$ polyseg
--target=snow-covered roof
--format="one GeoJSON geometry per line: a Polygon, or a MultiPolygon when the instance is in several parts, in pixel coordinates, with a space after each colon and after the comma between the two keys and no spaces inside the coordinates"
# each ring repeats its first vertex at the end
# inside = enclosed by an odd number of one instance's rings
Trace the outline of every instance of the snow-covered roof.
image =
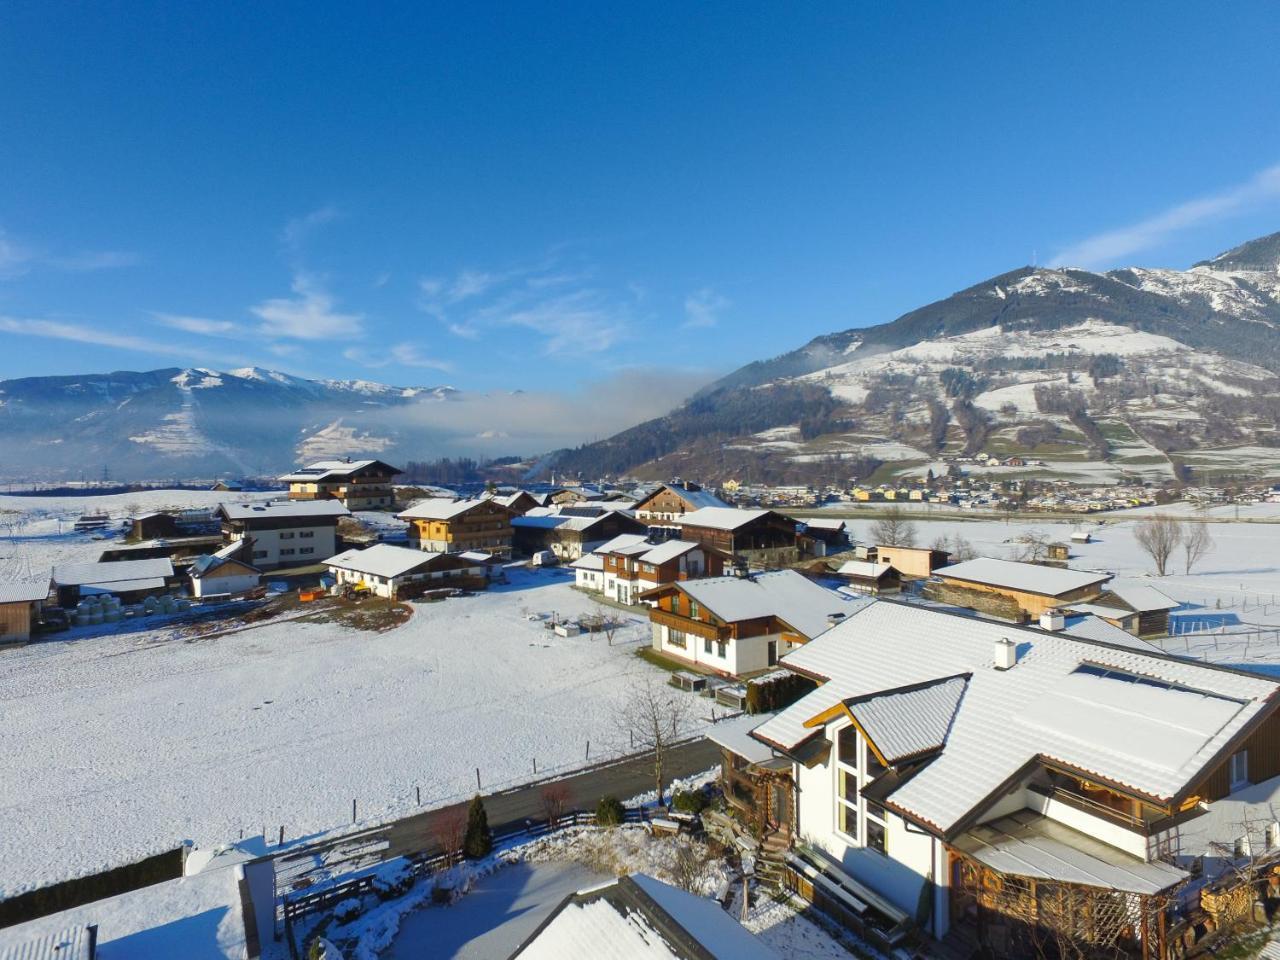
{"type": "Polygon", "coordinates": [[[729,508],[728,504],[716,495],[705,489],[690,490],[680,486],[664,484],[642,499],[640,503],[648,500],[657,495],[664,489],[669,490],[695,510],[706,508],[729,508]]]}
{"type": "Polygon", "coordinates": [[[191,577],[198,579],[208,573],[230,562],[237,562],[256,570],[252,565],[241,559],[238,555],[242,552],[244,545],[243,541],[233,541],[211,554],[199,556],[192,564],[189,573],[191,577]]]}
{"type": "Polygon", "coordinates": [[[468,499],[456,500],[442,497],[425,499],[414,504],[397,515],[401,519],[450,520],[488,501],[482,499],[468,499]]]}
{"type": "Polygon", "coordinates": [[[0,960],[93,960],[93,946],[97,938],[87,925],[80,925],[38,935],[32,938],[13,943],[0,952],[0,960]]]}
{"type": "Polygon", "coordinates": [[[877,580],[891,570],[891,564],[867,561],[854,560],[843,563],[836,572],[840,576],[861,578],[877,580]]]}
{"type": "Polygon", "coordinates": [[[368,459],[355,461],[341,460],[325,460],[315,462],[292,473],[281,476],[279,480],[285,482],[314,482],[353,475],[359,471],[371,466],[380,465],[397,474],[402,472],[376,459],[368,459]]]}
{"type": "Polygon", "coordinates": [[[1156,588],[1144,585],[1113,585],[1108,588],[1111,593],[1134,610],[1138,612],[1152,612],[1175,609],[1181,605],[1178,601],[1174,600],[1156,588]]]}
{"type": "Polygon", "coordinates": [[[1080,588],[1105,582],[1112,576],[1104,572],[1084,571],[992,558],[978,558],[933,570],[936,576],[1046,596],[1054,597],[1080,588]]]}
{"type": "Polygon", "coordinates": [[[829,615],[848,615],[861,607],[858,601],[822,587],[793,570],[777,570],[747,578],[730,576],[699,579],[680,582],[676,586],[724,621],[731,622],[775,616],[806,637],[812,638],[829,629],[829,615]]]}
{"type": "Polygon", "coordinates": [[[549,529],[562,529],[576,531],[585,531],[609,516],[606,512],[596,516],[575,516],[559,514],[540,516],[526,515],[522,517],[512,517],[512,526],[549,529]]]}
{"type": "Polygon", "coordinates": [[[96,585],[117,585],[130,581],[162,579],[173,576],[172,562],[167,558],[152,558],[147,559],[106,562],[83,562],[56,565],[53,569],[53,580],[59,586],[96,585]]]}
{"type": "Polygon", "coordinates": [[[694,542],[679,540],[668,540],[641,554],[639,558],[640,562],[655,565],[666,563],[693,550],[700,548],[700,544],[694,542]]]}
{"type": "Polygon", "coordinates": [[[1157,859],[1147,862],[1052,819],[1025,810],[972,828],[953,842],[956,848],[1000,873],[1153,895],[1185,880],[1189,874],[1157,859]]]}
{"type": "Polygon", "coordinates": [[[779,956],[742,926],[714,900],[689,893],[638,872],[612,883],[571,895],[516,952],[511,960],[560,960],[587,956],[599,960],[778,960],[779,956]]]}
{"type": "Polygon", "coordinates": [[[243,503],[221,503],[218,509],[230,520],[263,519],[285,519],[315,517],[331,517],[350,516],[350,511],[338,500],[327,499],[323,500],[276,500],[265,502],[243,503]]]}
{"type": "Polygon", "coordinates": [[[807,528],[820,529],[836,531],[844,529],[847,525],[847,521],[837,518],[804,518],[802,521],[807,528]]]}
{"type": "Polygon", "coordinates": [[[6,581],[0,581],[0,603],[30,602],[44,599],[48,596],[50,589],[50,576],[28,578],[6,581]]]}
{"type": "Polygon", "coordinates": [[[964,674],[970,677],[941,754],[890,795],[892,805],[946,832],[1037,756],[1051,759],[1154,798],[1171,800],[1190,785],[1280,693],[1280,683],[1260,676],[1159,654],[888,601],[866,602],[841,623],[783,658],[782,664],[828,682],[755,729],[752,735],[789,750],[820,732],[807,723],[842,702],[964,674]],[[1017,644],[1018,662],[1009,670],[994,669],[995,645],[1006,638],[1017,644]]]}
{"type": "Polygon", "coordinates": [[[744,714],[733,719],[719,722],[711,726],[706,735],[707,739],[751,763],[763,763],[773,758],[774,753],[773,749],[750,735],[751,731],[773,715],[771,712],[762,714],[744,714]]]}
{"type": "MultiPolygon", "coordinates": [[[[1159,653],[1163,653],[1162,648],[1138,637],[1092,614],[1079,617],[1069,617],[1062,632],[1068,635],[1081,639],[1129,647],[1136,650],[1159,653]]],[[[1074,604],[1071,609],[1079,609],[1074,604]]],[[[1112,611],[1112,614],[1123,611],[1112,611]]]]}
{"type": "Polygon", "coordinates": [[[619,535],[607,541],[592,551],[601,555],[624,550],[630,550],[637,547],[647,550],[649,546],[647,535],[641,534],[628,533],[619,535]]]}
{"type": "Polygon", "coordinates": [[[431,562],[443,554],[383,543],[378,543],[363,549],[351,549],[338,554],[323,561],[327,566],[379,577],[392,578],[407,574],[431,562]]]}
{"type": "Polygon", "coordinates": [[[734,530],[769,513],[769,511],[761,509],[750,510],[727,507],[704,507],[685,514],[674,522],[682,526],[694,526],[725,530],[734,530]]]}
{"type": "Polygon", "coordinates": [[[940,749],[945,742],[950,726],[967,686],[968,676],[958,676],[917,687],[887,692],[845,702],[845,706],[887,763],[891,764],[940,749]]]}
{"type": "Polygon", "coordinates": [[[604,560],[601,553],[595,552],[585,554],[568,565],[572,568],[576,569],[592,571],[602,571],[604,566],[604,560]]]}

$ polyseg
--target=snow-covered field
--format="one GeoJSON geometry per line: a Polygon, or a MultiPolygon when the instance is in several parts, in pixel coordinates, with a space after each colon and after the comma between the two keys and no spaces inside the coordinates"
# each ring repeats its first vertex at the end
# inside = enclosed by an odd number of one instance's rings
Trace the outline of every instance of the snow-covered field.
{"type": "Polygon", "coordinates": [[[477,766],[485,789],[531,778],[535,758],[540,772],[583,764],[589,739],[592,760],[621,749],[613,729],[613,708],[639,677],[655,670],[632,654],[648,633],[638,614],[613,639],[559,638],[524,613],[577,615],[594,612],[591,600],[571,588],[566,572],[513,570],[510,584],[473,597],[417,605],[408,624],[381,634],[354,631],[331,623],[272,623],[212,639],[185,639],[176,628],[43,643],[0,653],[0,755],[6,759],[0,797],[8,828],[0,836],[0,896],[138,858],[190,838],[207,845],[284,826],[287,838],[348,824],[354,798],[361,821],[409,812],[419,786],[424,804],[473,792],[477,766]]]}

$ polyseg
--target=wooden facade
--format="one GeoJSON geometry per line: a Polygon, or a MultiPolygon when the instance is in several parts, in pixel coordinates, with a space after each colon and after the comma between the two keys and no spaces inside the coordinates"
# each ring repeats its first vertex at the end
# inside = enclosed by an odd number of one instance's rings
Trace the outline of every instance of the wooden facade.
{"type": "Polygon", "coordinates": [[[412,544],[423,549],[444,552],[477,551],[506,556],[511,554],[513,533],[510,510],[493,500],[480,500],[461,513],[445,519],[409,518],[409,538],[412,544]]]}
{"type": "Polygon", "coordinates": [[[29,640],[38,604],[31,601],[18,601],[14,602],[0,603],[0,645],[15,644],[24,644],[29,640]]]}
{"type": "Polygon", "coordinates": [[[343,471],[341,464],[325,465],[329,468],[314,478],[305,477],[306,469],[284,477],[289,484],[289,498],[295,500],[312,500],[335,499],[341,501],[349,510],[388,508],[394,504],[393,478],[404,471],[376,459],[343,471]]]}
{"type": "Polygon", "coordinates": [[[875,558],[877,562],[889,563],[903,576],[913,578],[929,578],[934,570],[946,565],[949,559],[949,552],[928,548],[888,545],[877,545],[875,549],[875,558]]]}
{"type": "Polygon", "coordinates": [[[1039,593],[1002,586],[974,582],[948,576],[944,569],[934,573],[942,582],[942,594],[943,598],[954,596],[954,600],[946,601],[987,611],[989,604],[993,613],[1013,619],[1004,611],[1016,608],[1024,618],[1037,619],[1042,613],[1073,602],[1091,602],[1099,596],[1103,578],[1098,582],[1053,595],[1039,593]]]}
{"type": "MultiPolygon", "coordinates": [[[[664,484],[655,491],[637,502],[633,509],[638,520],[654,525],[674,524],[684,515],[709,504],[705,502],[709,497],[705,495],[695,500],[687,495],[701,492],[701,488],[693,484],[683,487],[677,484],[664,484]]],[[[728,506],[716,497],[710,505],[728,506]]]]}
{"type": "MultiPolygon", "coordinates": [[[[531,556],[540,551],[549,550],[562,560],[575,560],[590,552],[590,546],[604,543],[622,534],[645,534],[646,526],[623,511],[607,511],[595,518],[567,515],[566,520],[592,520],[589,524],[570,522],[555,525],[547,523],[515,524],[513,530],[512,548],[517,555],[531,556]]],[[[553,519],[540,517],[528,519],[539,521],[553,519]]]]}
{"type": "Polygon", "coordinates": [[[749,520],[732,530],[679,522],[682,539],[696,542],[731,555],[748,555],[753,552],[796,549],[796,521],[772,511],[764,511],[761,515],[749,520]]]}

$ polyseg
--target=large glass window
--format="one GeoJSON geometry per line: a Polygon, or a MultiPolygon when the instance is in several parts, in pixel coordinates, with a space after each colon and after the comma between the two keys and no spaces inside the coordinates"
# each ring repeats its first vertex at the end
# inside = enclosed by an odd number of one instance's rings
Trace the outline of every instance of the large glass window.
{"type": "Polygon", "coordinates": [[[856,728],[847,727],[837,732],[837,762],[836,766],[837,788],[836,814],[838,831],[855,843],[859,837],[858,823],[859,819],[858,737],[856,728]]]}
{"type": "Polygon", "coordinates": [[[841,764],[856,769],[858,765],[857,758],[857,730],[853,727],[847,727],[839,731],[837,736],[838,746],[838,759],[841,764]]]}

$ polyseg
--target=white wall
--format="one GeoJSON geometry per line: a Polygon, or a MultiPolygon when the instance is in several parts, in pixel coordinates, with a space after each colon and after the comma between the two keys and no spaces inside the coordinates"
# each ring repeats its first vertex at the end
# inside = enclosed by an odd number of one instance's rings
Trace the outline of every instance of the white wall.
{"type": "Polygon", "coordinates": [[[249,591],[259,586],[260,578],[256,573],[246,573],[232,576],[210,577],[191,577],[192,595],[198,597],[219,594],[235,594],[249,591]]]}
{"type": "Polygon", "coordinates": [[[705,638],[689,633],[684,634],[686,646],[681,647],[671,642],[671,629],[663,625],[653,624],[653,648],[659,652],[697,664],[713,670],[735,676],[761,671],[768,668],[768,642],[775,639],[779,644],[779,657],[785,652],[779,634],[742,639],[728,639],[725,643],[725,655],[720,657],[718,644],[712,640],[710,652],[706,648],[705,638]]]}
{"type": "Polygon", "coordinates": [[[578,588],[594,591],[601,591],[603,588],[603,583],[604,575],[602,571],[577,569],[575,571],[575,584],[578,588]]]}
{"type": "MultiPolygon", "coordinates": [[[[252,530],[246,535],[253,540],[251,564],[261,569],[270,569],[282,566],[299,566],[322,562],[336,553],[336,528],[330,525],[326,526],[293,528],[282,530],[252,530]],[[293,551],[288,554],[281,551],[293,551]]],[[[243,538],[238,536],[232,536],[234,542],[243,538]]]]}

